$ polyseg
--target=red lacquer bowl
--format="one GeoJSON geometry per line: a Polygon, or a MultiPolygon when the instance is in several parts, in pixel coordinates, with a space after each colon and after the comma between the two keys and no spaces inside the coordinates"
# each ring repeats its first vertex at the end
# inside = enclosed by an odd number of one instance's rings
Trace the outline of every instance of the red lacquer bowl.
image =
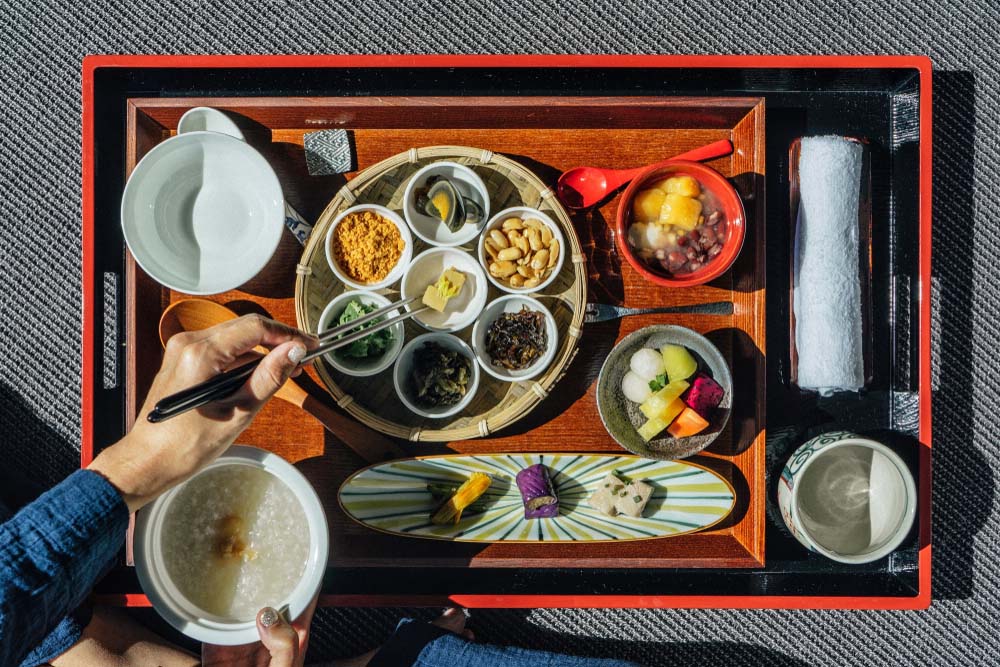
{"type": "Polygon", "coordinates": [[[745,215],[742,201],[732,184],[718,172],[700,163],[678,160],[665,165],[652,168],[634,179],[622,195],[618,208],[616,231],[619,250],[633,267],[646,279],[656,284],[669,287],[686,287],[707,283],[725,273],[734,262],[742,247],[745,235],[745,215]],[[713,195],[724,215],[726,228],[722,251],[697,271],[673,275],[652,266],[636,255],[629,243],[627,231],[633,219],[632,205],[635,195],[652,184],[673,175],[688,175],[697,179],[702,187],[713,195]]]}

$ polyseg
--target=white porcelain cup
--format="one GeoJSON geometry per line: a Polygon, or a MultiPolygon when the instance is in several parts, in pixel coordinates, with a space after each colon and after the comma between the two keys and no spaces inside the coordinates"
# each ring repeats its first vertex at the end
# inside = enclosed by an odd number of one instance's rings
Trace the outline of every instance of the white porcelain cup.
{"type": "Polygon", "coordinates": [[[122,198],[121,215],[123,234],[131,253],[143,270],[157,281],[177,291],[198,295],[221,293],[245,284],[266,266],[278,246],[286,218],[284,197],[277,176],[267,160],[247,142],[233,121],[217,110],[198,106],[186,112],[179,122],[177,135],[155,146],[143,157],[130,176],[122,198]]]}
{"type": "Polygon", "coordinates": [[[878,560],[898,548],[909,532],[914,521],[918,502],[914,480],[904,461],[884,444],[843,431],[825,433],[806,442],[795,451],[784,467],[778,487],[778,502],[784,522],[797,540],[809,549],[838,562],[857,564],[878,560]]]}

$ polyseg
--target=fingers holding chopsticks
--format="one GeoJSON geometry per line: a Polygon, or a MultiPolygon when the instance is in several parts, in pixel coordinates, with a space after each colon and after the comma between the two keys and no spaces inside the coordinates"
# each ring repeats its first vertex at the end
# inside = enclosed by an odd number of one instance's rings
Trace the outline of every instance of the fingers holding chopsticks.
{"type": "Polygon", "coordinates": [[[315,337],[277,321],[255,314],[250,314],[200,332],[209,334],[202,339],[210,348],[217,363],[219,372],[233,365],[237,358],[260,345],[273,348],[285,343],[295,341],[309,350],[317,348],[319,342],[315,337]]]}

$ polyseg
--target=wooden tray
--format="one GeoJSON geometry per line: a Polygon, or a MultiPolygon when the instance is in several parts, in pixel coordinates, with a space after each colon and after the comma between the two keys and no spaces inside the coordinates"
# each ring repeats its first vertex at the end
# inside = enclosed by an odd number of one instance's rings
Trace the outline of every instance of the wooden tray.
{"type": "MultiPolygon", "coordinates": [[[[438,161],[458,162],[474,170],[482,179],[490,195],[490,216],[514,206],[528,206],[542,211],[561,227],[566,258],[558,275],[550,285],[534,294],[553,315],[558,332],[558,349],[550,366],[538,377],[528,382],[504,382],[482,372],[478,390],[472,402],[458,414],[446,419],[425,419],[407,409],[395,393],[391,368],[370,377],[352,377],[339,372],[322,357],[316,363],[316,371],[339,405],[363,423],[389,435],[414,441],[439,442],[481,437],[501,430],[528,414],[550,393],[576,353],[586,304],[587,280],[583,256],[570,217],[553,192],[524,165],[489,150],[457,146],[414,147],[374,165],[345,185],[322,213],[300,259],[296,284],[296,320],[301,329],[316,333],[323,310],[332,300],[348,288],[334,275],[326,256],[326,236],[335,216],[350,206],[365,203],[382,205],[402,215],[404,191],[411,176],[422,167],[438,161]]],[[[405,323],[406,341],[427,332],[412,319],[405,323]]],[[[414,257],[432,246],[413,235],[414,257]]],[[[400,298],[399,284],[379,291],[392,301],[400,298]]],[[[455,333],[472,347],[472,325],[455,333]]],[[[478,237],[458,248],[476,256],[478,237]]],[[[486,304],[505,294],[491,284],[486,304]]]]}
{"type": "MultiPolygon", "coordinates": [[[[402,443],[411,455],[508,451],[621,452],[600,425],[593,389],[602,361],[617,340],[649,323],[678,323],[708,335],[732,362],[736,400],[730,424],[716,442],[694,461],[720,472],[735,488],[738,500],[731,518],[704,533],[630,543],[606,545],[447,544],[378,534],[349,522],[336,503],[337,487],[363,463],[298,409],[275,401],[266,407],[239,441],[272,450],[292,461],[312,480],[326,506],[331,532],[331,567],[656,567],[756,567],[764,564],[765,484],[764,452],[765,372],[764,106],[762,98],[695,98],[475,97],[241,98],[129,98],[127,110],[126,173],[154,145],[171,135],[182,112],[193,106],[212,106],[236,114],[246,136],[275,166],[289,202],[307,218],[314,221],[350,176],[308,177],[305,168],[302,134],[331,126],[352,129],[360,169],[417,145],[464,145],[485,147],[522,163],[553,187],[561,170],[587,164],[621,168],[650,163],[725,137],[736,146],[732,156],[709,163],[734,182],[746,205],[748,231],[744,248],[733,269],[709,285],[673,291],[648,284],[617,256],[609,224],[615,219],[616,199],[573,219],[587,259],[590,300],[639,307],[732,301],[733,315],[642,316],[586,326],[577,354],[555,392],[524,420],[488,438],[437,444],[402,443]]],[[[126,427],[132,423],[162,357],[155,327],[162,309],[183,296],[157,285],[127,256],[125,273],[126,427]]],[[[240,289],[211,297],[242,312],[263,311],[287,323],[295,324],[293,292],[301,246],[287,233],[271,263],[258,277],[240,289]]],[[[316,399],[332,402],[312,371],[308,388],[316,399]]]]}

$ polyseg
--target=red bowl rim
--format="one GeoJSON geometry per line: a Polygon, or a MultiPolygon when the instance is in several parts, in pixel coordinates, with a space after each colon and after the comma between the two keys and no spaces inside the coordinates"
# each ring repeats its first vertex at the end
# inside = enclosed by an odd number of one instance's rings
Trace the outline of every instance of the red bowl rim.
{"type": "Polygon", "coordinates": [[[670,287],[686,287],[704,284],[720,276],[730,268],[740,253],[745,237],[745,211],[742,200],[732,184],[718,171],[701,163],[683,160],[676,160],[651,167],[632,180],[621,196],[617,213],[616,233],[619,249],[632,267],[648,280],[657,284],[670,287]],[[672,278],[654,272],[633,253],[627,242],[626,229],[631,203],[637,191],[656,174],[672,172],[690,173],[709,183],[709,187],[720,197],[727,197],[734,201],[738,210],[738,218],[726,220],[730,227],[730,238],[723,248],[722,252],[702,269],[681,278],[672,278]]]}

